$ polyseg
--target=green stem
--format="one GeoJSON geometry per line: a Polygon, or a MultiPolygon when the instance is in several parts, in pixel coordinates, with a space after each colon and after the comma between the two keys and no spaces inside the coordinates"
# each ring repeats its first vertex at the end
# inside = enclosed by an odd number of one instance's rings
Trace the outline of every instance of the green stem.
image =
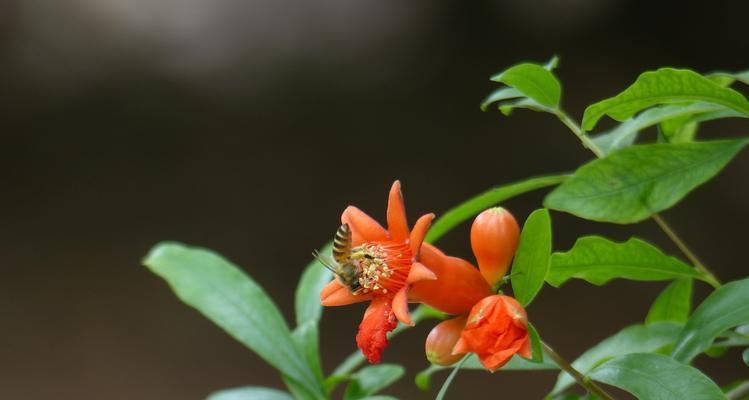
{"type": "Polygon", "coordinates": [[[749,382],[745,382],[725,394],[727,398],[733,400],[744,400],[749,398],[749,382]]]}
{"type": "Polygon", "coordinates": [[[579,385],[586,389],[591,394],[603,400],[614,400],[614,398],[592,380],[586,379],[584,375],[573,367],[570,363],[554,350],[546,343],[542,342],[544,350],[555,362],[560,368],[572,376],[579,385]]]}
{"type": "MultiPolygon", "coordinates": [[[[662,217],[656,213],[651,216],[651,217],[665,233],[691,262],[697,270],[701,272],[705,277],[707,282],[714,287],[717,288],[721,286],[720,282],[709,268],[707,268],[687,245],[683,239],[668,225],[662,217]]],[[[562,123],[568,127],[580,140],[584,146],[593,152],[597,158],[604,158],[604,153],[569,115],[560,109],[555,109],[554,113],[562,123]]]]}

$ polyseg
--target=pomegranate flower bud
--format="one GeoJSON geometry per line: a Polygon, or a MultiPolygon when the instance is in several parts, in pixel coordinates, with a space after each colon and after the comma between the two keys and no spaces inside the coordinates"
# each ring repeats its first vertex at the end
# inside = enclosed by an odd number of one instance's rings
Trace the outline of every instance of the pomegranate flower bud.
{"type": "Polygon", "coordinates": [[[464,354],[453,354],[453,349],[460,337],[468,316],[464,315],[459,317],[443,321],[431,330],[426,340],[425,349],[427,359],[433,364],[444,366],[448,366],[453,364],[461,359],[464,354]]]}
{"type": "Polygon", "coordinates": [[[496,207],[484,211],[475,218],[471,230],[471,246],[481,273],[488,283],[493,286],[504,276],[508,269],[518,245],[519,235],[519,227],[513,215],[502,207],[496,207]]]}
{"type": "Polygon", "coordinates": [[[460,338],[452,350],[454,354],[472,352],[476,354],[484,367],[493,372],[508,362],[516,353],[526,358],[531,358],[531,346],[527,326],[527,316],[525,310],[514,298],[503,295],[493,295],[483,299],[474,306],[470,313],[460,338]]]}

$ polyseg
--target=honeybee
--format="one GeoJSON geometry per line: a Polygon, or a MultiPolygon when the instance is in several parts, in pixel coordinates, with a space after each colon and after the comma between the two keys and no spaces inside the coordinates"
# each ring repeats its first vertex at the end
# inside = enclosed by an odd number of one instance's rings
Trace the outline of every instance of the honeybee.
{"type": "Polygon", "coordinates": [[[336,275],[341,283],[349,288],[352,293],[357,294],[362,290],[360,279],[362,272],[360,265],[352,259],[352,234],[349,225],[345,223],[338,228],[333,241],[332,259],[324,256],[315,250],[312,254],[320,263],[336,275]]]}

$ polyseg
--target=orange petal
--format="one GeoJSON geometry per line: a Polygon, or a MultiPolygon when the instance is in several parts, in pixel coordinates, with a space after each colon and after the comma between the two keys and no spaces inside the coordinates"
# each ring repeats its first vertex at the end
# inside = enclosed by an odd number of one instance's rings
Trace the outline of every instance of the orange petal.
{"type": "Polygon", "coordinates": [[[391,236],[391,240],[398,242],[405,242],[409,237],[409,232],[404,203],[402,195],[400,182],[397,179],[392,186],[389,195],[387,213],[388,230],[391,236]]]}
{"type": "Polygon", "coordinates": [[[531,341],[527,337],[521,346],[519,351],[518,352],[519,355],[527,359],[531,359],[532,357],[531,341]]]}
{"type": "Polygon", "coordinates": [[[437,278],[436,274],[422,264],[418,262],[414,262],[411,267],[407,279],[407,283],[409,284],[420,281],[429,280],[436,280],[437,278]]]}
{"type": "Polygon", "coordinates": [[[430,332],[425,343],[425,352],[428,360],[433,364],[445,366],[451,365],[461,359],[464,353],[454,353],[453,350],[456,343],[460,338],[462,329],[464,328],[466,321],[466,315],[443,321],[434,327],[430,332]]]}
{"type": "Polygon", "coordinates": [[[357,345],[370,363],[374,364],[380,361],[382,352],[388,344],[387,333],[391,331],[397,326],[397,322],[389,301],[391,300],[386,297],[376,297],[372,301],[365,313],[356,337],[357,345]]]}
{"type": "Polygon", "coordinates": [[[418,257],[420,248],[433,219],[436,218],[434,214],[430,213],[422,216],[417,221],[412,230],[410,234],[410,246],[414,257],[418,257]]]}
{"type": "Polygon", "coordinates": [[[322,306],[340,306],[352,304],[369,300],[372,298],[372,294],[359,294],[355,295],[351,293],[351,291],[337,280],[333,280],[322,289],[320,296],[322,306]]]}
{"type": "Polygon", "coordinates": [[[411,318],[409,311],[408,304],[408,286],[406,285],[397,292],[393,299],[392,304],[393,311],[397,319],[401,322],[407,325],[413,326],[415,325],[411,318]]]}
{"type": "Polygon", "coordinates": [[[388,239],[388,233],[380,224],[365,213],[359,209],[353,206],[349,206],[344,211],[341,217],[342,223],[348,224],[352,231],[352,245],[357,246],[368,241],[382,241],[388,239]]]}
{"type": "Polygon", "coordinates": [[[447,256],[434,246],[424,243],[421,248],[420,262],[433,272],[437,276],[437,280],[426,280],[413,283],[410,292],[412,299],[424,303],[441,311],[451,314],[460,314],[467,313],[480,300],[492,294],[491,289],[479,271],[470,263],[459,258],[447,256]]]}
{"type": "Polygon", "coordinates": [[[471,351],[470,347],[465,340],[461,337],[456,343],[454,347],[453,348],[452,353],[453,355],[464,354],[471,351]]]}

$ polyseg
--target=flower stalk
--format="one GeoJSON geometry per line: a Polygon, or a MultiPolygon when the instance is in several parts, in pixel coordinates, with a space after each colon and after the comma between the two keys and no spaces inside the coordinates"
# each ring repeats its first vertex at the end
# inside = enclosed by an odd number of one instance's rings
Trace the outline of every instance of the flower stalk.
{"type": "Polygon", "coordinates": [[[614,400],[614,398],[592,380],[586,379],[584,375],[573,367],[572,365],[545,342],[542,341],[542,345],[544,350],[554,361],[560,368],[572,376],[578,384],[587,390],[590,394],[594,395],[603,400],[614,400]]]}

